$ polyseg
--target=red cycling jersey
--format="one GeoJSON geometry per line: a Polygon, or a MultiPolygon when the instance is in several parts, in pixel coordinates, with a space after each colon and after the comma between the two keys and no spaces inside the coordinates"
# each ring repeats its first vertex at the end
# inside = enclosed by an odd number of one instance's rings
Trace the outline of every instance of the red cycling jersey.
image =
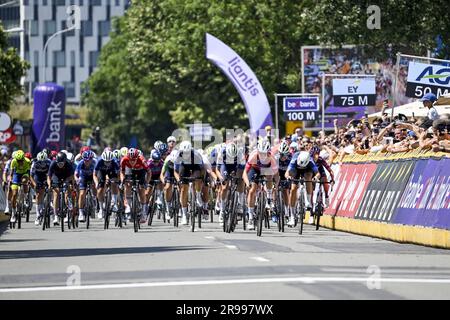
{"type": "Polygon", "coordinates": [[[144,157],[140,156],[137,160],[133,166],[130,162],[130,158],[128,155],[122,158],[120,166],[122,171],[125,171],[126,169],[130,170],[148,170],[148,166],[146,162],[144,157]]]}

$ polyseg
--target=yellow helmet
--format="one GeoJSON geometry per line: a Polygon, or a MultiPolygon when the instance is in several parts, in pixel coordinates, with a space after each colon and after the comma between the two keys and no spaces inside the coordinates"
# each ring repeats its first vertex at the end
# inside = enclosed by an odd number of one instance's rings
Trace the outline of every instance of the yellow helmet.
{"type": "Polygon", "coordinates": [[[25,155],[24,151],[20,150],[16,151],[14,158],[18,161],[20,161],[24,159],[24,155],[25,155]]]}

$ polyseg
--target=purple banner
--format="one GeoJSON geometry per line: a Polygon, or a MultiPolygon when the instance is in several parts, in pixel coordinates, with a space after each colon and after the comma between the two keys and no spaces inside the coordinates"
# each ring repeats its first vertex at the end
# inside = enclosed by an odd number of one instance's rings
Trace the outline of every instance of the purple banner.
{"type": "Polygon", "coordinates": [[[430,159],[417,161],[415,168],[404,191],[396,212],[392,220],[393,223],[437,228],[450,230],[450,159],[445,158],[440,160],[430,159]]]}
{"type": "Polygon", "coordinates": [[[41,150],[46,147],[52,150],[58,150],[63,149],[65,138],[65,94],[64,89],[62,86],[52,83],[45,83],[36,87],[34,91],[34,107],[32,133],[32,149],[34,155],[41,150]]]}

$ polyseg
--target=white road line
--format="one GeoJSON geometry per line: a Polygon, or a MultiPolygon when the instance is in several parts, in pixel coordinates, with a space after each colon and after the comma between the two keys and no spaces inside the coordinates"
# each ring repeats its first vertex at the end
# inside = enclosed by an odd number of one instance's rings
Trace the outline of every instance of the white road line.
{"type": "Polygon", "coordinates": [[[213,236],[206,236],[203,238],[208,239],[215,239],[215,237],[213,236]]]}
{"type": "Polygon", "coordinates": [[[237,249],[237,246],[233,245],[225,245],[226,248],[231,249],[237,249]]]}
{"type": "Polygon", "coordinates": [[[131,288],[154,287],[187,286],[205,285],[236,284],[276,283],[295,282],[310,284],[321,282],[340,282],[344,283],[359,282],[364,283],[377,281],[383,283],[408,283],[412,284],[416,283],[425,284],[446,284],[450,285],[450,279],[439,279],[395,278],[378,278],[376,279],[364,277],[296,277],[266,278],[244,279],[212,280],[186,281],[153,282],[141,283],[108,284],[96,285],[68,286],[29,287],[7,288],[0,289],[0,293],[25,292],[52,291],[90,290],[101,289],[116,289],[131,288]]]}
{"type": "Polygon", "coordinates": [[[268,262],[271,261],[267,259],[262,257],[251,257],[249,258],[260,262],[268,262]]]}

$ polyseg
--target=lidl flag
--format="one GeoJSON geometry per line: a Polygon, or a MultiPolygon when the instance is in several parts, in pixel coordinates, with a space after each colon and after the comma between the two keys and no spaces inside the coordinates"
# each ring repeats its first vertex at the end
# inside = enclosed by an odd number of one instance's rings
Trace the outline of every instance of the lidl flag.
{"type": "Polygon", "coordinates": [[[206,57],[222,70],[233,84],[238,91],[243,101],[246,108],[250,123],[251,131],[256,132],[267,125],[273,126],[269,103],[263,88],[262,87],[256,76],[244,60],[231,48],[215,37],[207,33],[206,36],[206,57]]]}

